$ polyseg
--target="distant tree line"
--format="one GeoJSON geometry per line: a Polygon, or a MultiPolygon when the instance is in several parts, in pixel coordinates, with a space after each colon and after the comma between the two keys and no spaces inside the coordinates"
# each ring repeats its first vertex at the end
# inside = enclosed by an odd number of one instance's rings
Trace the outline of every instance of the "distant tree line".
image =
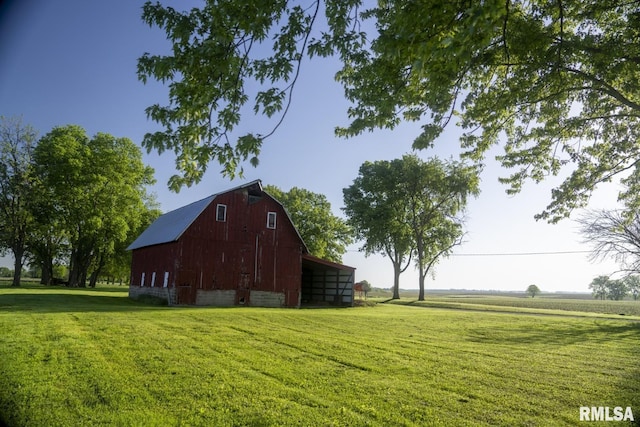
{"type": "Polygon", "coordinates": [[[31,126],[23,124],[21,119],[0,117],[0,250],[2,254],[11,253],[14,259],[13,286],[19,286],[24,263],[40,269],[43,285],[62,281],[61,273],[69,274],[63,281],[73,287],[95,286],[98,277],[107,276],[122,278],[128,276],[130,261],[126,246],[161,213],[153,197],[147,193],[146,186],[154,183],[154,170],[143,164],[141,151],[131,140],[102,133],[89,137],[81,127],[73,125],[56,127],[39,139],[31,126]]]}
{"type": "Polygon", "coordinates": [[[607,299],[614,300],[622,300],[628,295],[632,296],[634,300],[638,300],[640,293],[640,276],[634,275],[627,276],[623,279],[612,280],[609,276],[602,275],[593,279],[589,286],[592,291],[594,298],[603,300],[607,299]]]}
{"type": "MultiPolygon", "coordinates": [[[[4,267],[0,267],[0,278],[13,278],[14,274],[14,270],[11,269],[3,266],[4,267]]],[[[35,277],[33,273],[37,273],[31,269],[27,270],[28,269],[23,269],[20,274],[22,278],[27,277],[35,277]]]]}

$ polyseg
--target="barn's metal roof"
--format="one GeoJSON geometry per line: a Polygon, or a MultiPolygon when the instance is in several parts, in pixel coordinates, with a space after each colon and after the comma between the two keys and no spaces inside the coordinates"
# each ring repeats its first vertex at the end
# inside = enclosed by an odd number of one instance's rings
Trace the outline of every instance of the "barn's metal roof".
{"type": "Polygon", "coordinates": [[[148,246],[176,241],[183,233],[214,199],[217,195],[212,195],[208,197],[164,214],[157,218],[126,250],[132,250],[148,246]]]}
{"type": "Polygon", "coordinates": [[[262,185],[259,179],[221,192],[164,214],[157,218],[126,250],[132,250],[148,246],[177,241],[184,232],[214,199],[218,195],[244,188],[248,189],[250,193],[253,191],[258,191],[262,192],[262,185]]]}
{"type": "Polygon", "coordinates": [[[155,220],[132,244],[127,247],[127,250],[132,250],[144,247],[177,241],[184,232],[196,219],[215,198],[217,195],[226,193],[243,188],[247,188],[250,192],[259,192],[267,195],[282,207],[304,247],[304,252],[309,253],[308,249],[297,228],[293,222],[289,213],[282,203],[266,192],[263,191],[261,181],[255,180],[245,184],[241,185],[210,196],[206,198],[169,212],[162,215],[155,220]]]}

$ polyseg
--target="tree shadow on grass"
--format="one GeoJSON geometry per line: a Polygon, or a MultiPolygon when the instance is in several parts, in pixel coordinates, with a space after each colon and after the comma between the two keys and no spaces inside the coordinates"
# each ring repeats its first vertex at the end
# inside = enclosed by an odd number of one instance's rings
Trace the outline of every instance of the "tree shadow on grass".
{"type": "Polygon", "coordinates": [[[0,294],[0,312],[26,312],[47,313],[70,312],[124,312],[146,310],[158,310],[167,309],[166,306],[133,300],[124,295],[118,296],[85,290],[79,291],[69,289],[51,290],[30,289],[15,293],[0,294]]]}
{"type": "MultiPolygon", "coordinates": [[[[599,349],[614,343],[620,343],[620,347],[616,349],[615,354],[621,361],[634,361],[623,366],[614,367],[610,374],[616,377],[618,385],[616,394],[594,402],[583,402],[588,406],[632,406],[634,418],[630,425],[640,426],[640,367],[636,362],[640,343],[640,322],[629,320],[588,319],[584,318],[569,322],[559,322],[524,325],[515,325],[511,327],[498,327],[491,325],[474,327],[468,330],[468,341],[480,343],[490,348],[495,344],[496,352],[500,352],[501,346],[529,348],[531,353],[550,353],[563,352],[563,347],[585,345],[588,350],[585,354],[592,354],[583,360],[585,367],[597,366],[599,349]]],[[[613,354],[611,349],[608,349],[609,358],[613,354]]],[[[604,370],[612,370],[609,366],[604,370]]]]}
{"type": "Polygon", "coordinates": [[[559,328],[556,323],[551,327],[542,327],[536,324],[517,326],[511,328],[481,327],[472,328],[469,332],[469,340],[486,344],[508,344],[521,345],[526,343],[547,345],[551,347],[563,346],[583,342],[605,342],[625,338],[635,338],[640,344],[640,322],[633,320],[623,320],[595,319],[589,321],[586,317],[584,322],[577,322],[565,323],[559,328]]]}

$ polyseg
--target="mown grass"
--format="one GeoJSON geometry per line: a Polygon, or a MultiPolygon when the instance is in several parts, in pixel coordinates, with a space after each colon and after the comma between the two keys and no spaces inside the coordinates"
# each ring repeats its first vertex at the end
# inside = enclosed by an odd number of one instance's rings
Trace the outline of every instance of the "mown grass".
{"type": "Polygon", "coordinates": [[[428,297],[423,301],[419,301],[415,298],[402,298],[398,300],[389,300],[389,298],[373,298],[374,301],[383,302],[400,305],[413,305],[423,307],[448,308],[505,312],[540,314],[550,314],[617,318],[621,316],[626,316],[633,320],[640,320],[640,301],[625,300],[625,301],[547,298],[535,298],[492,296],[437,295],[428,297]]]}
{"type": "Polygon", "coordinates": [[[178,308],[146,305],[128,299],[122,289],[77,290],[37,287],[18,289],[0,288],[0,412],[6,424],[19,426],[132,425],[468,425],[579,425],[579,406],[633,406],[635,416],[640,418],[640,324],[632,321],[455,310],[392,305],[345,309],[178,308]]]}

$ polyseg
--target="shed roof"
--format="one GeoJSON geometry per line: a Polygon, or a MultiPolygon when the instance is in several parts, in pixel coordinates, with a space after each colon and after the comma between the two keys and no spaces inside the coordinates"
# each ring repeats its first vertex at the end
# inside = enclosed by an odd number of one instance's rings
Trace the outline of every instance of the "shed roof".
{"type": "Polygon", "coordinates": [[[339,263],[323,259],[313,256],[309,254],[303,254],[302,257],[303,265],[307,262],[315,265],[324,269],[352,271],[356,271],[356,268],[339,263]]]}

